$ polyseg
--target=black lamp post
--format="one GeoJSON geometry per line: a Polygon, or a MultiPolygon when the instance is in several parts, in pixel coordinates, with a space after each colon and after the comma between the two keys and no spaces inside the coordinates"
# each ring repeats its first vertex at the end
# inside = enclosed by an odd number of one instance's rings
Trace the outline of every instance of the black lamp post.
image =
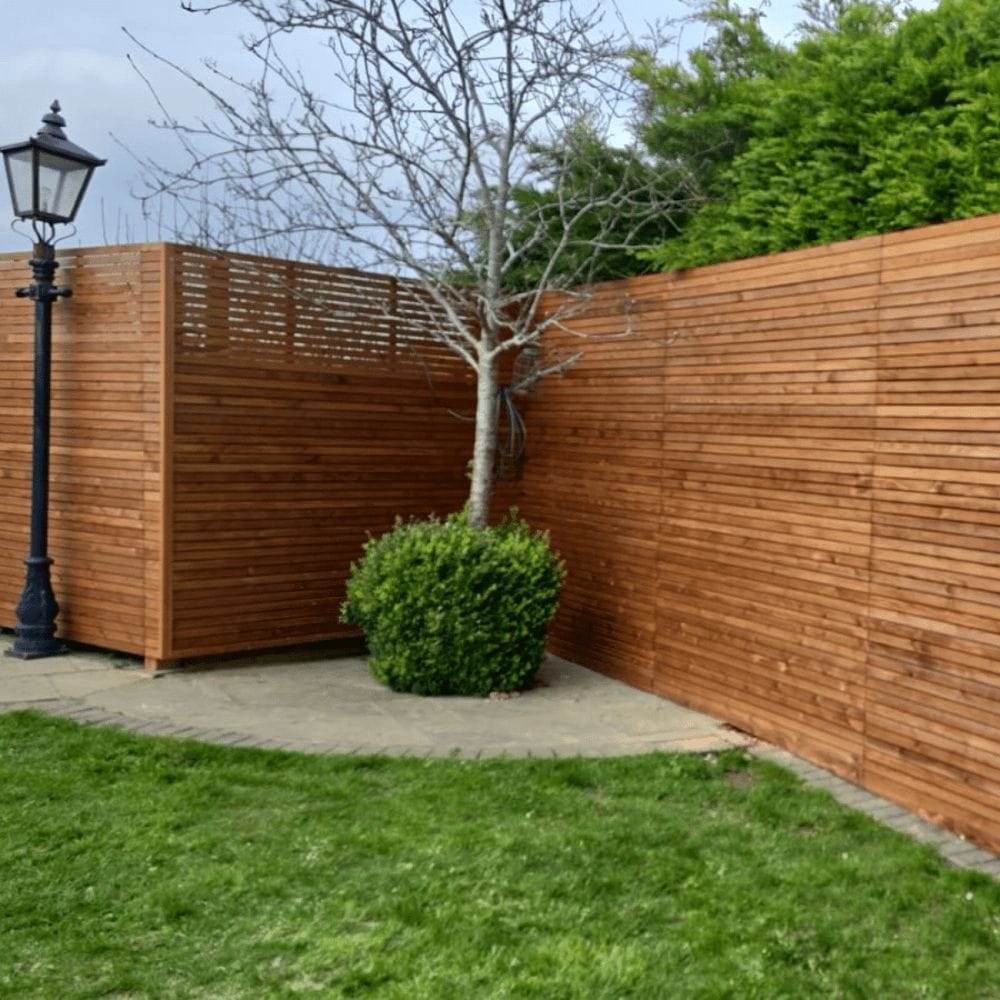
{"type": "Polygon", "coordinates": [[[51,559],[47,553],[49,466],[49,434],[52,301],[71,295],[71,289],[52,285],[57,266],[54,256],[54,225],[73,222],[94,169],[106,162],[67,140],[58,102],[54,102],[37,135],[25,141],[1,147],[16,217],[31,221],[35,239],[33,258],[30,262],[34,283],[29,287],[17,289],[17,296],[33,299],[35,306],[33,434],[30,545],[24,586],[16,609],[18,622],[9,655],[25,659],[50,656],[63,652],[63,645],[54,638],[58,604],[53,593],[50,576],[51,559]]]}

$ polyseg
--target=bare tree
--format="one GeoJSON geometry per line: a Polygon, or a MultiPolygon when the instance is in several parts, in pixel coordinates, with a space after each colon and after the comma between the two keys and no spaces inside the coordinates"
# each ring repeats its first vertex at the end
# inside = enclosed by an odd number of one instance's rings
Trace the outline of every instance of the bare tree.
{"type": "MultiPolygon", "coordinates": [[[[203,6],[184,4],[193,13],[237,7],[253,17],[256,33],[242,42],[257,67],[252,79],[244,81],[208,62],[197,72],[169,63],[213,100],[214,114],[191,123],[174,119],[164,106],[161,124],[178,135],[186,158],[180,170],[147,161],[148,204],[169,197],[181,237],[210,245],[270,252],[292,248],[299,256],[409,275],[447,320],[434,334],[476,372],[477,399],[469,508],[471,522],[484,526],[489,515],[500,406],[497,363],[503,352],[530,347],[579,307],[578,291],[563,297],[559,308],[540,308],[545,292],[584,288],[602,251],[635,244],[644,221],[671,208],[637,152],[623,154],[638,166],[581,186],[580,158],[624,121],[633,97],[628,65],[635,48],[621,32],[607,32],[600,6],[582,13],[568,0],[223,0],[203,6]],[[291,33],[299,42],[308,32],[317,34],[330,68],[319,88],[284,49],[291,33]],[[509,278],[543,244],[551,249],[528,288],[511,286],[509,278]],[[514,195],[524,189],[538,190],[545,198],[515,205],[514,195]],[[578,223],[588,219],[585,239],[578,223]]],[[[519,387],[570,366],[576,356],[542,353],[519,387]]]]}

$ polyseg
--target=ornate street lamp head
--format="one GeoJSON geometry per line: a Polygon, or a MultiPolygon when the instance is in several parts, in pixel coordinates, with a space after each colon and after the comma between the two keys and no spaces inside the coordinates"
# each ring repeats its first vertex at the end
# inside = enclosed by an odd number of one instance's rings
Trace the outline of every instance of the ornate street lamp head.
{"type": "Polygon", "coordinates": [[[95,168],[107,162],[68,140],[64,132],[65,122],[61,115],[59,101],[53,101],[49,115],[43,116],[43,126],[36,135],[23,142],[0,147],[4,160],[15,216],[36,223],[69,223],[74,219],[95,168]]]}

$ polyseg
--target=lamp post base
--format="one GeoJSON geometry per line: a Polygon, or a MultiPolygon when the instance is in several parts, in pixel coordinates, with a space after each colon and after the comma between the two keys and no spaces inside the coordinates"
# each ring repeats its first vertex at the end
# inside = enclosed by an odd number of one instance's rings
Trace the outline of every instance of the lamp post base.
{"type": "Polygon", "coordinates": [[[9,657],[26,660],[46,658],[64,654],[68,652],[68,648],[58,640],[50,637],[22,636],[22,630],[18,627],[14,644],[3,654],[9,657]]]}
{"type": "Polygon", "coordinates": [[[54,656],[65,652],[66,648],[61,641],[55,638],[55,622],[59,607],[51,587],[50,570],[53,560],[44,556],[30,556],[24,560],[26,568],[25,583],[16,610],[18,623],[15,629],[15,641],[5,655],[23,659],[33,659],[54,656]]]}

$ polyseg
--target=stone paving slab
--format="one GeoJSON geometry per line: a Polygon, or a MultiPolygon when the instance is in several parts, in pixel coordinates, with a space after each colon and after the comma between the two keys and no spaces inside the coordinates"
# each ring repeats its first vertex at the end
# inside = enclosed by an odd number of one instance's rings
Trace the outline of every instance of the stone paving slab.
{"type": "MultiPolygon", "coordinates": [[[[736,747],[789,768],[805,781],[832,794],[838,801],[914,838],[934,845],[950,863],[1000,878],[1000,859],[891,803],[779,748],[766,745],[714,718],[641,691],[554,656],[546,656],[536,688],[511,698],[428,698],[394,693],[373,679],[363,657],[325,653],[312,648],[213,659],[170,671],[150,672],[126,657],[76,650],[62,656],[29,662],[0,655],[0,712],[29,707],[86,724],[111,725],[140,733],[193,739],[225,745],[328,754],[379,754],[479,758],[488,756],[587,757],[641,754],[657,750],[708,753],[736,747]]],[[[12,636],[0,633],[0,654],[9,648],[12,636]]]]}

